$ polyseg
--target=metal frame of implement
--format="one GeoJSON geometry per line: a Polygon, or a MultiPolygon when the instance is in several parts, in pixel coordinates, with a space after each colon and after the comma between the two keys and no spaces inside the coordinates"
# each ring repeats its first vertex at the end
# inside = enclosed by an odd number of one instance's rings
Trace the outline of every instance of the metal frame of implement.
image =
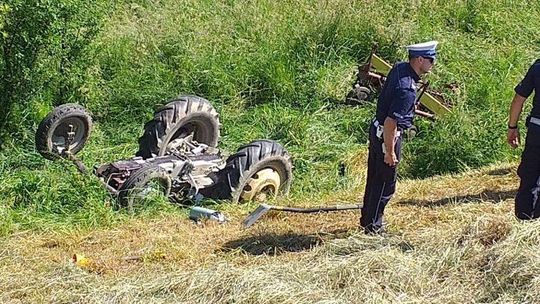
{"type": "MultiPolygon", "coordinates": [[[[359,67],[359,71],[358,78],[380,89],[392,67],[392,65],[388,63],[376,54],[375,53],[376,48],[374,47],[365,64],[359,67]]],[[[419,101],[423,106],[435,114],[435,116],[443,117],[451,112],[449,108],[444,105],[440,99],[431,93],[426,91],[428,83],[421,83],[421,89],[419,101]]],[[[417,111],[417,114],[431,118],[434,116],[428,112],[417,111]]]]}

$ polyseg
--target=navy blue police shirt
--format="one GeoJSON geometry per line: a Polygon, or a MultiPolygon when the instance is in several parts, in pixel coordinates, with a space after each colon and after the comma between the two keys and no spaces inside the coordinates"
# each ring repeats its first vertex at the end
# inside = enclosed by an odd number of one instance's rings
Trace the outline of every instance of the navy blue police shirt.
{"type": "Polygon", "coordinates": [[[535,61],[526,74],[524,78],[514,89],[517,94],[521,96],[526,98],[530,96],[533,90],[535,91],[535,95],[533,101],[533,107],[530,115],[535,117],[540,118],[540,98],[539,94],[540,86],[540,59],[535,61]]]}
{"type": "Polygon", "coordinates": [[[419,75],[414,71],[408,62],[400,62],[395,64],[389,73],[378,99],[376,114],[376,118],[380,124],[384,124],[385,119],[389,117],[396,120],[398,128],[402,130],[412,127],[415,110],[416,92],[416,84],[420,79],[419,75]]]}

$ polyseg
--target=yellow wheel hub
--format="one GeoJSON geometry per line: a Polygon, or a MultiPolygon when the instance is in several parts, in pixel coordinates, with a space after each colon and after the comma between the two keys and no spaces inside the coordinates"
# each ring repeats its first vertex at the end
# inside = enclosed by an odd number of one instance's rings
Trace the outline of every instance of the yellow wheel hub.
{"type": "Polygon", "coordinates": [[[252,200],[261,202],[266,200],[271,197],[275,197],[277,195],[279,188],[281,184],[281,180],[279,174],[274,170],[270,168],[266,168],[259,171],[252,176],[249,180],[247,184],[244,188],[240,196],[240,201],[252,201],[252,200]]]}

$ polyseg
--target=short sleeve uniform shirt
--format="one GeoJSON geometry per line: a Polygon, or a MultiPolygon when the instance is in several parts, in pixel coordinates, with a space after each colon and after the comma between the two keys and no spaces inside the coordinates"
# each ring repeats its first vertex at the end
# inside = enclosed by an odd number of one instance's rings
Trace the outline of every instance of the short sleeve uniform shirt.
{"type": "Polygon", "coordinates": [[[515,93],[521,96],[526,98],[530,96],[533,90],[535,91],[535,95],[533,101],[533,107],[531,112],[531,116],[535,117],[540,118],[540,98],[538,93],[540,88],[540,58],[530,67],[522,81],[515,87],[515,93]]]}
{"type": "Polygon", "coordinates": [[[388,76],[379,96],[377,104],[376,118],[381,125],[387,117],[393,118],[397,123],[399,129],[403,130],[412,127],[415,110],[416,94],[416,84],[420,78],[412,68],[408,62],[401,62],[394,65],[388,76]]]}

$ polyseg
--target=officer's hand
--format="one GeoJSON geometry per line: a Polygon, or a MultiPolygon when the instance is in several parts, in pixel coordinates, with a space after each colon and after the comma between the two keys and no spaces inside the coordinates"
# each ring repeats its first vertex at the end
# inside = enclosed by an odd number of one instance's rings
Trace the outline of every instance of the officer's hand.
{"type": "Polygon", "coordinates": [[[507,137],[507,141],[509,145],[513,148],[519,147],[520,141],[519,129],[508,129],[507,137]]]}
{"type": "Polygon", "coordinates": [[[397,157],[395,153],[386,153],[384,157],[384,162],[388,165],[392,167],[396,166],[398,162],[397,157]]]}

